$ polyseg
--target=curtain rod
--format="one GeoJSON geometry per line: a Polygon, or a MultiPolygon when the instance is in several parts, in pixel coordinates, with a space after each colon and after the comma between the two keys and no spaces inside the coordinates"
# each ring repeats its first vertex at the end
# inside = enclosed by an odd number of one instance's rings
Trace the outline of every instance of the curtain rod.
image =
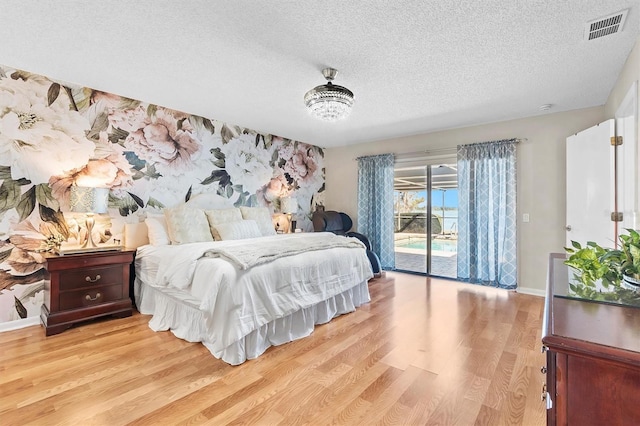
{"type": "MultiPolygon", "coordinates": [[[[457,152],[457,146],[452,147],[428,149],[419,151],[402,153],[397,153],[393,155],[399,156],[423,154],[432,154],[452,153],[452,154],[457,152]]],[[[529,140],[526,138],[515,138],[515,143],[525,142],[529,140]]]]}
{"type": "MultiPolygon", "coordinates": [[[[453,146],[455,147],[438,148],[421,150],[421,151],[410,152],[392,153],[395,156],[400,156],[432,154],[438,154],[442,155],[451,154],[457,154],[457,146],[453,146]]],[[[515,143],[525,142],[529,140],[526,138],[515,138],[515,143]]],[[[360,156],[353,159],[355,161],[362,157],[369,157],[367,156],[360,156]]],[[[373,154],[372,156],[381,155],[385,155],[383,154],[373,154]]]]}

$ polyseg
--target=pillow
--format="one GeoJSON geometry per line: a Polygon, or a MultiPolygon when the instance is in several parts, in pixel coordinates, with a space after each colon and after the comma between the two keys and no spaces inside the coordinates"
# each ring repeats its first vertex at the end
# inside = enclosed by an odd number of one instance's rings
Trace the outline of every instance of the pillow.
{"type": "Polygon", "coordinates": [[[243,220],[235,222],[231,222],[215,225],[220,236],[221,240],[236,240],[250,238],[255,238],[263,236],[255,220],[243,220]]]}
{"type": "Polygon", "coordinates": [[[209,224],[211,234],[215,240],[222,240],[216,228],[218,225],[226,223],[242,221],[243,219],[242,215],[239,209],[235,208],[225,208],[227,209],[222,209],[204,210],[209,224]]]}
{"type": "Polygon", "coordinates": [[[241,206],[240,208],[242,216],[245,220],[255,220],[261,232],[262,236],[276,235],[276,233],[269,210],[265,207],[249,207],[241,206]]]}
{"type": "Polygon", "coordinates": [[[147,235],[148,233],[149,244],[156,246],[161,245],[169,245],[171,242],[169,236],[167,224],[166,220],[164,215],[148,215],[145,221],[148,230],[147,235]]]}
{"type": "Polygon", "coordinates": [[[180,244],[213,241],[206,215],[203,210],[195,209],[191,209],[183,206],[164,210],[164,212],[171,244],[180,244]]]}

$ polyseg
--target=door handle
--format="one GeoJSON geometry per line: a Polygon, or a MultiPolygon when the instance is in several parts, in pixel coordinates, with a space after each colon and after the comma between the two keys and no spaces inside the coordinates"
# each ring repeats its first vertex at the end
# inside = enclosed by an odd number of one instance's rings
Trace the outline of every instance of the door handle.
{"type": "Polygon", "coordinates": [[[568,226],[565,226],[566,231],[571,231],[572,229],[571,225],[566,225],[568,226]]]}

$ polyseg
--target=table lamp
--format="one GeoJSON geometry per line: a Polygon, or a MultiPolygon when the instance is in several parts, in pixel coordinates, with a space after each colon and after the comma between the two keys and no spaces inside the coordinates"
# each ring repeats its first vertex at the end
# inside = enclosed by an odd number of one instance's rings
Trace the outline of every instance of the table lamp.
{"type": "Polygon", "coordinates": [[[281,209],[283,213],[287,214],[289,221],[289,232],[295,232],[296,221],[292,220],[292,214],[296,212],[298,208],[298,203],[296,198],[290,197],[285,197],[281,199],[281,209]]]}
{"type": "Polygon", "coordinates": [[[71,212],[85,213],[86,217],[85,221],[87,232],[87,238],[82,247],[88,250],[98,248],[93,239],[92,232],[95,222],[94,214],[107,213],[109,188],[84,187],[75,185],[71,187],[71,198],[70,196],[71,212]]]}

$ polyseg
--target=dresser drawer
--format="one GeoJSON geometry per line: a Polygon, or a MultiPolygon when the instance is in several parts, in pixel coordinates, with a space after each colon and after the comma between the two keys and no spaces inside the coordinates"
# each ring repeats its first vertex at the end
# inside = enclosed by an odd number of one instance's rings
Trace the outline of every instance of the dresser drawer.
{"type": "Polygon", "coordinates": [[[60,272],[60,282],[59,287],[61,291],[73,290],[83,288],[95,286],[102,286],[122,283],[122,265],[108,265],[108,266],[88,268],[77,269],[60,272]]]}
{"type": "Polygon", "coordinates": [[[115,284],[117,285],[103,286],[96,286],[88,289],[84,289],[64,292],[60,294],[59,306],[61,311],[72,309],[96,305],[112,301],[116,301],[123,298],[123,288],[121,284],[115,284]]]}

